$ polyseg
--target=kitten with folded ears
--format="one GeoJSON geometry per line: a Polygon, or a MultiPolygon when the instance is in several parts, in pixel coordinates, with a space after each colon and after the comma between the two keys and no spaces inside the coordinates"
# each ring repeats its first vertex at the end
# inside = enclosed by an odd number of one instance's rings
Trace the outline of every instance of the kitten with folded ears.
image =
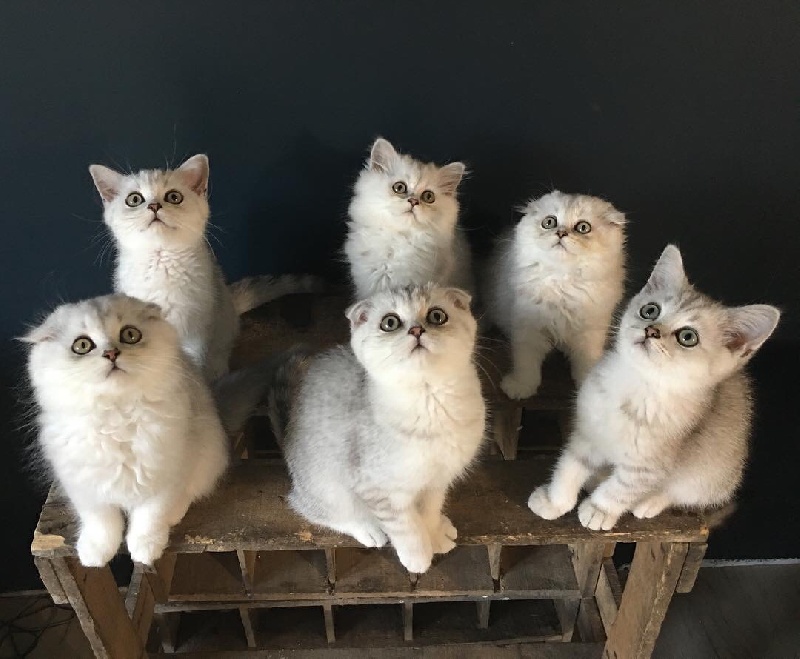
{"type": "Polygon", "coordinates": [[[593,368],[578,392],[574,429],[548,483],[537,488],[528,499],[531,511],[548,520],[562,516],[576,505],[580,489],[592,481],[598,484],[578,508],[579,522],[592,530],[610,530],[627,510],[639,518],[651,518],[669,507],[708,508],[728,504],[740,484],[747,455],[752,408],[751,389],[744,367],[776,328],[781,312],[769,305],[726,307],[697,291],[687,280],[679,250],[670,244],[663,252],[643,289],[632,298],[622,318],[614,345],[593,368]]]}

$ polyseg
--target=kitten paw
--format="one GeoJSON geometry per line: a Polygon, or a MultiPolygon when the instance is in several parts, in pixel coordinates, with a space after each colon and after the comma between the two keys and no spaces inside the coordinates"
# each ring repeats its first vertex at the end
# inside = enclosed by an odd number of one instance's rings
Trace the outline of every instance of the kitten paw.
{"type": "Polygon", "coordinates": [[[81,533],[76,546],[80,563],[85,567],[103,567],[113,558],[117,551],[119,545],[118,541],[113,543],[107,538],[94,538],[85,533],[81,533]]]}
{"type": "Polygon", "coordinates": [[[402,565],[411,573],[421,574],[427,571],[431,564],[433,556],[433,552],[425,552],[421,551],[411,552],[407,552],[398,550],[398,557],[402,565]]]}
{"type": "Polygon", "coordinates": [[[661,497],[651,497],[640,502],[637,506],[633,508],[632,513],[637,519],[647,519],[652,518],[658,515],[668,507],[669,503],[668,501],[661,497]]]}
{"type": "Polygon", "coordinates": [[[541,376],[524,378],[516,373],[512,372],[503,377],[500,384],[502,390],[510,399],[524,399],[533,396],[537,391],[541,381],[541,376]]]}
{"type": "Polygon", "coordinates": [[[128,536],[127,543],[130,555],[132,560],[149,566],[153,565],[155,561],[161,557],[167,545],[168,539],[167,533],[157,533],[146,535],[128,536]]]}
{"type": "Polygon", "coordinates": [[[578,516],[581,523],[584,527],[593,530],[610,530],[616,523],[621,515],[608,512],[595,505],[590,499],[585,499],[578,508],[578,516]]]}
{"type": "Polygon", "coordinates": [[[528,506],[532,512],[544,519],[552,520],[560,517],[567,513],[573,506],[568,505],[558,504],[552,501],[549,495],[547,486],[543,485],[535,489],[531,494],[528,501],[528,506]]]}
{"type": "Polygon", "coordinates": [[[457,537],[457,530],[446,515],[442,515],[439,528],[436,532],[432,534],[433,554],[445,554],[452,550],[456,545],[455,541],[457,537]]]}
{"type": "Polygon", "coordinates": [[[365,526],[353,528],[349,534],[353,536],[357,541],[366,547],[382,547],[387,543],[388,539],[386,535],[381,529],[376,526],[365,526]]]}

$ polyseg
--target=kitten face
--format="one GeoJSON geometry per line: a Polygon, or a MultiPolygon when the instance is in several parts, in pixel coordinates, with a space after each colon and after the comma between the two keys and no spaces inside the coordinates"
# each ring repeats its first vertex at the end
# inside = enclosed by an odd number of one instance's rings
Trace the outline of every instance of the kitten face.
{"type": "Polygon", "coordinates": [[[415,227],[432,228],[444,232],[451,231],[456,225],[458,213],[456,190],[465,170],[463,163],[456,162],[440,167],[430,163],[422,163],[406,155],[399,154],[387,140],[378,137],[372,148],[370,158],[356,182],[349,213],[353,221],[364,225],[387,226],[400,230],[415,227]]]}
{"type": "Polygon", "coordinates": [[[547,258],[569,261],[591,258],[602,258],[612,252],[621,253],[624,243],[624,232],[625,216],[606,201],[600,198],[577,194],[566,194],[555,191],[528,202],[522,209],[523,216],[519,223],[518,234],[525,240],[527,248],[543,255],[547,258]]]}
{"type": "Polygon", "coordinates": [[[45,406],[48,401],[62,403],[66,400],[89,401],[96,395],[122,395],[145,392],[157,382],[163,382],[169,378],[164,376],[177,366],[180,347],[176,331],[163,317],[158,306],[120,294],[95,298],[59,307],[39,326],[30,331],[24,340],[32,344],[28,365],[29,373],[39,400],[45,406]]]}
{"type": "Polygon", "coordinates": [[[351,323],[351,345],[358,359],[371,375],[377,379],[393,381],[402,387],[405,380],[425,379],[436,373],[442,373],[463,368],[471,360],[475,343],[477,324],[469,309],[470,296],[460,289],[435,287],[430,285],[389,291],[381,291],[349,308],[346,313],[351,323]]]}
{"type": "Polygon", "coordinates": [[[694,289],[685,277],[680,252],[670,244],[663,252],[646,285],[630,302],[623,316],[616,342],[617,350],[639,368],[658,377],[689,384],[715,384],[743,366],[774,331],[781,313],[769,305],[753,305],[732,308],[723,306],[694,289]]]}
{"type": "Polygon", "coordinates": [[[176,249],[194,246],[203,239],[209,214],[209,208],[206,196],[209,175],[208,160],[205,155],[196,155],[186,161],[177,170],[143,170],[136,173],[125,175],[101,165],[92,165],[89,169],[104,204],[104,219],[120,245],[127,248],[152,249],[162,247],[176,249]]]}

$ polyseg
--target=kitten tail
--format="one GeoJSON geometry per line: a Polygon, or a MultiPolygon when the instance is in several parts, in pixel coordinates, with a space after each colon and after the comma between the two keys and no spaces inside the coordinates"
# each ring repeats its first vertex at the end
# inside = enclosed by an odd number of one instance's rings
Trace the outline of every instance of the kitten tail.
{"type": "Polygon", "coordinates": [[[724,525],[737,509],[737,504],[734,500],[717,508],[713,508],[703,511],[704,520],[710,532],[724,525]]]}
{"type": "Polygon", "coordinates": [[[324,284],[321,279],[312,275],[284,275],[276,277],[268,275],[246,277],[229,285],[236,311],[240,315],[273,300],[287,295],[299,293],[316,293],[324,290],[324,284]]]}

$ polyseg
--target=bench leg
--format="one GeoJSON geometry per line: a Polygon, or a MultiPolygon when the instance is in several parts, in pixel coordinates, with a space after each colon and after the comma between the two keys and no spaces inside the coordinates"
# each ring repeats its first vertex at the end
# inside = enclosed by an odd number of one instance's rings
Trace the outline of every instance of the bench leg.
{"type": "Polygon", "coordinates": [[[688,545],[684,543],[639,542],[636,547],[634,557],[616,617],[608,633],[603,656],[609,659],[645,659],[651,656],[653,649],[670,601],[675,590],[687,555],[688,545]]]}
{"type": "Polygon", "coordinates": [[[492,412],[492,418],[493,438],[505,460],[515,460],[517,456],[518,440],[522,417],[522,407],[516,404],[499,402],[492,412]]]}

